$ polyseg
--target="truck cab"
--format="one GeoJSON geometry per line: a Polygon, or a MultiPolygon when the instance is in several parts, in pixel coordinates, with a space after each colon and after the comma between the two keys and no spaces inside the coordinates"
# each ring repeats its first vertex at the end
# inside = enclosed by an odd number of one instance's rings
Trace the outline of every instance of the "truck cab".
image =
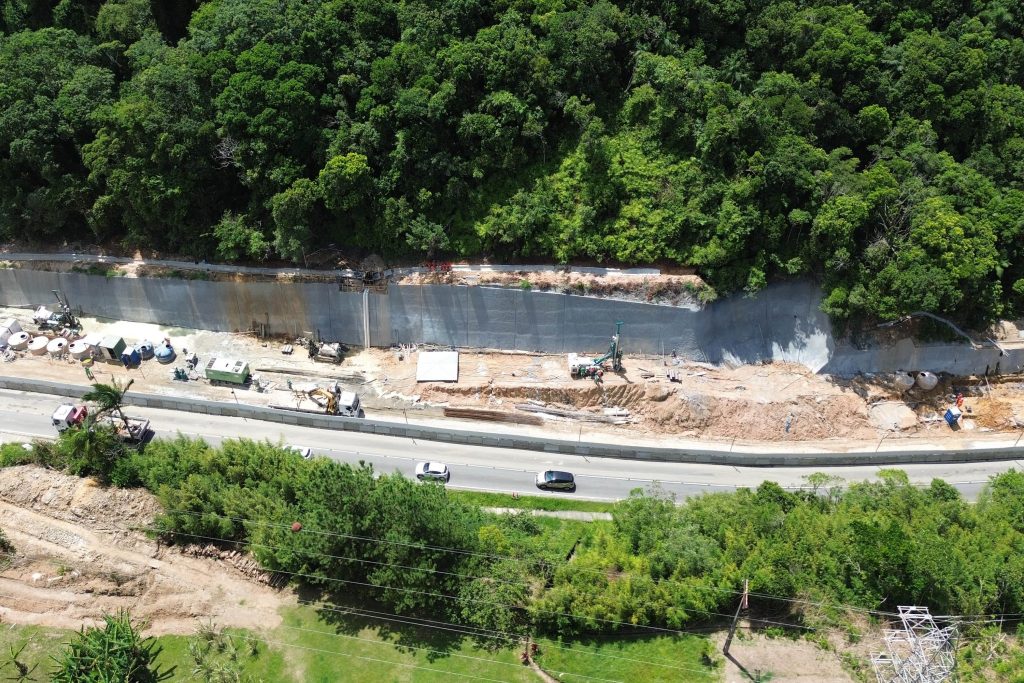
{"type": "Polygon", "coordinates": [[[56,428],[58,432],[63,432],[70,428],[80,426],[84,421],[88,413],[88,408],[84,405],[62,404],[54,411],[51,420],[52,424],[56,428]]]}
{"type": "Polygon", "coordinates": [[[338,411],[338,415],[350,417],[361,417],[360,399],[356,393],[348,391],[344,391],[339,393],[337,401],[338,411]]]}

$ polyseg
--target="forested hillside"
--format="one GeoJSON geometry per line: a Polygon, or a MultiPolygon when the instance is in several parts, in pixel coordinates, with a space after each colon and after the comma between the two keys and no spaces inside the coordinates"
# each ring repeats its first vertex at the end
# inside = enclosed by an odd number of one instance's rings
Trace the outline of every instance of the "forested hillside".
{"type": "Polygon", "coordinates": [[[812,275],[823,279],[832,315],[889,318],[921,308],[978,324],[997,315],[1024,314],[1024,5],[1012,0],[863,0],[849,5],[820,1],[656,0],[0,0],[0,237],[42,241],[103,241],[222,259],[293,258],[327,244],[407,257],[486,256],[502,260],[670,262],[693,265],[721,292],[757,290],[778,276],[812,275]]]}

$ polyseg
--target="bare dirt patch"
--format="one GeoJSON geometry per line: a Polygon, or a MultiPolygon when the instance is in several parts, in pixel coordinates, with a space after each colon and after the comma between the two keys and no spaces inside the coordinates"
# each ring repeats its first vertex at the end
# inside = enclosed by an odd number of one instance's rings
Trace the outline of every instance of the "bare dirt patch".
{"type": "Polygon", "coordinates": [[[698,365],[671,366],[680,376],[681,382],[669,382],[660,359],[633,360],[622,374],[606,373],[602,382],[569,379],[563,356],[501,357],[491,354],[463,353],[460,357],[460,384],[425,383],[414,389],[425,401],[514,410],[517,403],[537,401],[563,408],[599,412],[606,408],[628,409],[632,423],[628,428],[657,433],[706,436],[716,438],[775,439],[873,438],[877,431],[869,425],[865,403],[861,397],[800,366],[787,364],[714,368],[698,365]]]}
{"type": "MultiPolygon", "coordinates": [[[[854,679],[843,668],[838,656],[834,653],[823,650],[816,645],[805,640],[796,640],[785,638],[768,638],[760,634],[738,635],[733,639],[729,653],[749,672],[749,676],[742,671],[731,661],[725,659],[724,683],[749,683],[752,675],[757,680],[769,680],[775,683],[819,683],[826,681],[833,683],[853,683],[854,679]]],[[[720,653],[727,633],[719,631],[711,637],[720,653]]]]}
{"type": "Polygon", "coordinates": [[[93,480],[72,477],[31,465],[0,470],[0,524],[17,550],[0,573],[0,614],[5,622],[71,629],[97,622],[103,615],[126,607],[136,616],[149,621],[151,634],[193,633],[199,620],[213,619],[220,626],[256,629],[276,626],[280,621],[277,609],[294,601],[287,593],[270,588],[246,574],[246,564],[186,555],[181,550],[159,545],[139,530],[151,524],[160,504],[146,491],[99,487],[93,480]]]}

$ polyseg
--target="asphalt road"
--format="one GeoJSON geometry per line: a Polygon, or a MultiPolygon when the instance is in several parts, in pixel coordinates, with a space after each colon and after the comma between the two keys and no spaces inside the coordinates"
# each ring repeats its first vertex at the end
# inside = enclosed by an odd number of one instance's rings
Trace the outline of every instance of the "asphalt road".
{"type": "MultiPolygon", "coordinates": [[[[437,459],[447,464],[452,472],[448,487],[536,495],[570,496],[598,500],[615,500],[627,497],[632,489],[657,485],[681,498],[709,491],[755,487],[765,480],[775,481],[787,489],[806,486],[805,477],[823,468],[748,468],[729,466],[647,462],[440,443],[403,438],[327,430],[234,418],[131,407],[126,410],[129,415],[150,418],[157,438],[174,436],[177,432],[215,444],[226,438],[247,438],[310,447],[314,454],[349,463],[366,462],[382,473],[399,472],[412,478],[416,462],[437,459]],[[578,487],[575,492],[541,492],[533,484],[536,472],[546,469],[561,469],[575,473],[578,487]]],[[[25,441],[56,436],[49,419],[55,407],[66,400],[55,396],[0,390],[0,441],[25,441]]],[[[926,484],[938,477],[956,486],[968,499],[974,500],[989,477],[1012,468],[1024,469],[1024,462],[1019,460],[987,463],[912,465],[903,467],[913,483],[926,484]]],[[[850,482],[874,478],[879,467],[829,467],[826,472],[850,482]]]]}

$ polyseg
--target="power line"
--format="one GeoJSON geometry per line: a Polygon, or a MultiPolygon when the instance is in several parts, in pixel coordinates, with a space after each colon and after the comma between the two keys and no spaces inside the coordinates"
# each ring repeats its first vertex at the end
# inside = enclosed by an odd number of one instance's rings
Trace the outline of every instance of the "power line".
{"type": "MultiPolygon", "coordinates": [[[[503,662],[491,659],[456,653],[452,653],[419,646],[401,645],[410,649],[483,662],[522,669],[522,665],[509,662],[503,662]]],[[[313,629],[292,626],[282,625],[283,628],[302,632],[367,642],[380,645],[393,646],[393,644],[387,641],[377,640],[313,629]]],[[[623,683],[619,681],[568,672],[552,670],[548,672],[560,675],[572,676],[604,683],[623,683]]]]}
{"type": "MultiPolygon", "coordinates": [[[[468,598],[446,594],[401,587],[363,582],[347,579],[294,572],[281,569],[275,569],[270,571],[288,575],[324,581],[332,581],[384,590],[394,590],[435,597],[474,602],[517,609],[516,605],[473,598],[468,598]]],[[[684,634],[683,630],[634,623],[583,615],[576,615],[534,607],[535,611],[573,619],[590,620],[622,626],[647,629],[660,632],[684,634]]],[[[809,626],[758,618],[757,622],[791,628],[798,628],[811,631],[818,630],[809,626]]],[[[186,532],[171,532],[182,536],[202,538],[206,540],[217,540],[229,543],[244,543],[244,541],[197,535],[186,532]]],[[[717,617],[730,618],[726,614],[690,607],[688,611],[717,617]]],[[[154,527],[138,527],[153,531],[167,531],[154,527]]],[[[413,568],[417,571],[434,572],[437,570],[421,568],[413,568]]],[[[288,549],[293,552],[302,553],[307,552],[300,549],[288,549]]],[[[475,579],[488,579],[488,577],[473,577],[475,579]]],[[[319,553],[311,552],[314,557],[319,553]]],[[[398,567],[389,564],[385,566],[398,567]]]]}
{"type": "MultiPolygon", "coordinates": [[[[447,631],[472,636],[506,640],[511,642],[520,643],[524,641],[525,636],[509,634],[505,632],[473,626],[455,624],[417,617],[404,617],[390,613],[373,611],[360,608],[345,607],[309,600],[297,599],[297,603],[341,614],[400,623],[427,629],[447,631]]],[[[531,636],[534,640],[543,642],[545,646],[569,652],[668,668],[697,673],[706,673],[705,671],[649,659],[641,659],[565,646],[549,639],[531,636]]],[[[377,641],[327,632],[312,630],[312,632],[375,643],[388,644],[383,641],[377,641]]],[[[0,598],[36,602],[42,604],[48,602],[44,599],[13,596],[0,594],[0,598]]],[[[507,663],[464,655],[455,656],[493,662],[500,665],[506,665],[507,663]]],[[[554,671],[571,676],[590,678],[583,674],[554,671]]],[[[420,649],[437,653],[441,652],[426,648],[407,646],[413,649],[420,649]]],[[[310,630],[297,627],[290,627],[282,624],[282,627],[298,630],[310,630]]],[[[521,665],[511,664],[517,668],[521,665]]],[[[154,569],[158,574],[160,569],[154,569]]]]}
{"type": "MultiPolygon", "coordinates": [[[[421,550],[428,550],[524,563],[531,563],[545,565],[554,569],[571,566],[567,563],[555,563],[541,559],[525,558],[503,555],[497,555],[442,546],[437,546],[326,531],[303,527],[302,532],[387,545],[395,545],[421,550]]],[[[199,517],[208,516],[244,523],[262,524],[269,527],[292,531],[291,525],[219,514],[182,510],[166,510],[165,512],[176,514],[186,514],[199,517]]],[[[203,536],[186,532],[147,527],[148,530],[246,545],[249,541],[203,536]]],[[[690,586],[694,589],[724,592],[740,595],[738,591],[710,586],[690,586]]],[[[574,570],[607,578],[605,571],[575,566],[574,570]]],[[[657,579],[627,572],[623,575],[633,578],[638,576],[649,579],[656,585],[673,581],[667,578],[657,579]]],[[[731,619],[730,615],[690,607],[690,611],[731,619]]],[[[809,627],[760,619],[765,623],[809,629],[809,627]]],[[[337,557],[325,553],[304,550],[300,551],[314,556],[337,557]]],[[[421,568],[410,568],[417,571],[433,571],[437,573],[448,573],[438,570],[429,570],[421,568]]],[[[490,578],[453,574],[475,579],[490,578]]],[[[512,582],[504,582],[513,585],[523,585],[512,582]]],[[[286,548],[295,553],[295,548],[286,548]]]]}
{"type": "Polygon", "coordinates": [[[231,636],[272,645],[276,645],[309,651],[346,657],[390,665],[425,671],[475,680],[485,681],[489,683],[506,683],[506,681],[486,677],[411,664],[342,652],[277,641],[240,634],[231,634],[231,636]]]}
{"type": "MultiPolygon", "coordinates": [[[[398,622],[413,626],[454,632],[473,636],[507,640],[519,642],[524,637],[496,630],[433,620],[417,617],[404,617],[385,612],[377,612],[360,608],[342,607],[299,599],[299,603],[330,611],[373,619],[398,622]]],[[[543,642],[545,646],[569,652],[681,670],[696,673],[707,673],[700,670],[650,659],[639,659],[565,646],[547,638],[531,636],[536,641],[543,642]]]]}
{"type": "MultiPolygon", "coordinates": [[[[507,666],[521,669],[523,665],[507,662],[502,662],[497,660],[458,653],[447,652],[426,647],[409,645],[401,645],[405,647],[414,650],[488,663],[501,666],[507,666]]],[[[303,632],[354,640],[379,645],[395,647],[391,642],[318,630],[292,626],[281,624],[282,628],[303,632]]],[[[623,683],[619,681],[585,675],[572,672],[551,670],[551,673],[606,683],[623,683]]],[[[0,598],[15,600],[28,600],[34,602],[43,603],[48,601],[34,598],[23,598],[15,596],[0,594],[0,598]]],[[[367,659],[403,666],[412,666],[386,660],[367,659]]],[[[334,654],[345,656],[359,656],[338,652],[334,654]]],[[[238,634],[231,633],[232,637],[245,637],[238,634]]],[[[272,642],[253,637],[254,640],[263,640],[263,642],[272,642]]],[[[307,601],[300,601],[299,603],[312,604],[307,601]]],[[[277,643],[288,647],[287,643],[277,643]]],[[[452,675],[461,675],[451,671],[452,675]]],[[[493,680],[489,679],[481,678],[481,680],[493,680]]]]}
{"type": "MultiPolygon", "coordinates": [[[[456,548],[385,539],[314,529],[303,527],[302,532],[381,544],[395,545],[415,549],[437,551],[484,558],[542,565],[555,569],[569,565],[564,562],[558,563],[538,558],[527,558],[485,553],[456,548]]],[[[164,512],[170,514],[185,514],[198,517],[210,516],[236,522],[258,524],[278,529],[291,530],[291,525],[207,512],[171,509],[164,512]]],[[[899,616],[894,612],[886,612],[836,603],[831,604],[791,598],[750,591],[749,595],[787,602],[841,607],[854,611],[881,616],[899,616]]],[[[711,586],[689,586],[694,589],[726,593],[739,596],[743,593],[734,589],[711,586]]],[[[657,585],[674,581],[670,578],[654,578],[625,571],[624,576],[648,578],[657,585]]],[[[575,566],[573,570],[606,577],[605,571],[575,566]]],[[[247,541],[237,541],[230,539],[217,539],[232,543],[250,543],[247,541]]],[[[324,553],[313,553],[324,557],[337,557],[324,553]]],[[[184,533],[175,531],[160,530],[165,533],[184,533]]],[[[718,614],[715,616],[730,616],[718,614]]]]}
{"type": "MultiPolygon", "coordinates": [[[[355,535],[307,528],[303,527],[303,532],[319,535],[408,547],[420,550],[431,550],[498,560],[524,561],[524,559],[510,556],[485,553],[442,546],[438,546],[355,535]]],[[[164,514],[185,514],[200,517],[210,516],[232,521],[244,523],[261,524],[269,527],[290,530],[292,525],[276,523],[265,520],[257,520],[220,514],[211,512],[202,512],[185,510],[165,509],[164,514]]],[[[536,559],[537,564],[553,565],[553,563],[540,559],[536,559]]],[[[160,530],[166,533],[181,533],[171,530],[160,530]]]]}
{"type": "MultiPolygon", "coordinates": [[[[212,541],[276,550],[286,550],[307,555],[360,563],[404,569],[414,571],[428,572],[467,579],[477,579],[486,578],[477,576],[435,569],[431,569],[344,556],[335,555],[318,551],[314,551],[259,543],[249,540],[237,540],[203,535],[187,532],[173,531],[174,534],[212,541]]],[[[529,588],[528,584],[520,582],[509,581],[498,578],[485,577],[489,580],[498,583],[529,588]]],[[[144,531],[166,531],[156,527],[144,526],[132,527],[144,531]]]]}

